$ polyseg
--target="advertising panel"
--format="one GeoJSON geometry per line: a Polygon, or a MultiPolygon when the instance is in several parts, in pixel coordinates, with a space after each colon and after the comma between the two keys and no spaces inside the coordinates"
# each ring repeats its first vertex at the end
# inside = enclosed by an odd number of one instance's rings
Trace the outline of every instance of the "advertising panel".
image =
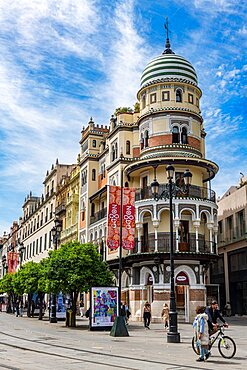
{"type": "Polygon", "coordinates": [[[91,299],[90,322],[90,329],[96,329],[94,328],[102,329],[111,328],[117,315],[118,309],[118,287],[92,287],[91,290],[91,299]]]}

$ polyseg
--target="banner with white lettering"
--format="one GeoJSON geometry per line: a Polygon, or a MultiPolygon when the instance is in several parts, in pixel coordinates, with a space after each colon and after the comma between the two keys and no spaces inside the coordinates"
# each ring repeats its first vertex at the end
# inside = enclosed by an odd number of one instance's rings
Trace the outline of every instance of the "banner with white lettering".
{"type": "Polygon", "coordinates": [[[108,232],[107,245],[111,250],[117,249],[120,245],[120,215],[121,193],[121,188],[118,186],[109,186],[109,194],[108,215],[108,232]]]}
{"type": "Polygon", "coordinates": [[[123,249],[130,250],[134,249],[135,224],[135,188],[123,188],[123,215],[122,244],[123,249]]]}

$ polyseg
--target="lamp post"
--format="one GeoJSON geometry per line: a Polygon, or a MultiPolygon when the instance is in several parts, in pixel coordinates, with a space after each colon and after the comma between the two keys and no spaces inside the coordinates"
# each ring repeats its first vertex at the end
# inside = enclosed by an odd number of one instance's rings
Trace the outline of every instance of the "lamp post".
{"type": "MultiPolygon", "coordinates": [[[[57,250],[60,234],[62,230],[62,221],[57,218],[55,218],[54,223],[55,224],[51,230],[51,234],[53,239],[54,250],[57,250]]],[[[56,293],[52,293],[51,296],[51,300],[50,319],[50,323],[57,323],[56,312],[56,293]]]]}
{"type": "Polygon", "coordinates": [[[177,320],[176,300],[175,295],[174,269],[174,261],[173,238],[173,213],[172,200],[179,192],[185,195],[188,194],[189,185],[191,184],[192,175],[190,171],[186,170],[183,175],[185,188],[183,191],[181,188],[177,187],[173,180],[175,169],[171,164],[166,167],[166,172],[168,181],[168,185],[159,195],[159,184],[156,178],[156,167],[154,168],[155,172],[155,177],[151,187],[154,198],[157,201],[161,199],[169,199],[170,223],[170,300],[169,323],[169,331],[167,334],[167,343],[180,343],[180,333],[178,333],[177,320]]]}
{"type": "Polygon", "coordinates": [[[20,258],[19,257],[20,268],[22,265],[23,260],[23,256],[25,249],[25,248],[22,242],[21,244],[19,241],[19,245],[18,249],[20,258]]]}

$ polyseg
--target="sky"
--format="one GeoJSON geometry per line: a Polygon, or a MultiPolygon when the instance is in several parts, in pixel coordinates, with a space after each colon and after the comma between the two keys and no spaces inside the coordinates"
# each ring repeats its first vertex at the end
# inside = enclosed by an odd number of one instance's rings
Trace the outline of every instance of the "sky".
{"type": "Polygon", "coordinates": [[[111,115],[119,105],[133,107],[140,84],[141,73],[149,61],[163,52],[166,36],[164,27],[165,19],[169,16],[170,40],[173,51],[189,60],[196,69],[202,93],[201,107],[206,133],[206,157],[219,165],[220,170],[211,185],[219,197],[232,185],[238,185],[241,172],[247,176],[246,81],[247,65],[246,61],[247,35],[246,8],[243,0],[143,0],[16,0],[8,1],[0,0],[0,214],[0,236],[5,230],[9,232],[12,222],[22,216],[22,207],[25,197],[30,191],[37,196],[42,195],[44,176],[58,157],[60,163],[74,163],[80,150],[79,143],[82,127],[86,126],[91,116],[96,124],[108,124],[111,115]]]}

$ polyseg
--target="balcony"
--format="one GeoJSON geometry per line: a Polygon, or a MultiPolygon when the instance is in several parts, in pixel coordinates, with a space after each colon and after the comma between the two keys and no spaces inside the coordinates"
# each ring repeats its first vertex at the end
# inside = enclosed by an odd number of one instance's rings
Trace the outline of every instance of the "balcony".
{"type": "MultiPolygon", "coordinates": [[[[196,239],[195,234],[190,234],[188,242],[178,242],[178,253],[207,254],[211,254],[211,243],[212,245],[213,254],[217,254],[216,244],[207,240],[203,239],[202,235],[199,235],[198,242],[199,252],[196,251],[196,239]]],[[[169,233],[159,233],[157,240],[158,249],[157,252],[162,253],[170,253],[170,237],[169,233]]],[[[141,253],[155,253],[155,239],[154,234],[149,234],[148,240],[146,242],[142,236],[141,245],[141,253]]],[[[138,241],[139,240],[135,239],[135,245],[133,253],[138,253],[138,241]]],[[[176,237],[174,232],[173,244],[174,248],[174,252],[176,253],[176,237]]]]}
{"type": "Polygon", "coordinates": [[[67,210],[66,209],[65,203],[62,203],[56,207],[55,212],[56,215],[59,215],[67,210]]]}
{"type": "Polygon", "coordinates": [[[72,225],[73,226],[67,228],[61,232],[60,240],[62,241],[62,240],[71,236],[74,234],[76,234],[78,230],[78,224],[76,224],[72,225]]]}
{"type": "Polygon", "coordinates": [[[245,225],[240,226],[242,227],[232,228],[228,228],[226,234],[219,233],[218,235],[219,237],[218,242],[219,246],[222,246],[238,242],[247,239],[247,233],[245,227],[245,225]]]}
{"type": "Polygon", "coordinates": [[[91,216],[90,217],[90,224],[92,224],[106,217],[107,215],[107,208],[105,208],[101,210],[100,211],[95,213],[95,215],[91,216]]]}
{"type": "MultiPolygon", "coordinates": [[[[208,200],[214,202],[216,201],[216,196],[214,191],[209,189],[205,187],[201,187],[194,185],[190,185],[189,189],[189,193],[186,195],[184,195],[181,190],[181,193],[178,192],[177,196],[174,198],[192,198],[197,199],[208,200]]],[[[148,186],[144,189],[136,189],[136,196],[135,200],[138,201],[142,200],[153,199],[152,191],[151,190],[151,186],[148,186]]],[[[168,185],[166,184],[160,184],[159,189],[159,193],[160,195],[163,191],[168,189],[168,185]]]]}
{"type": "Polygon", "coordinates": [[[68,195],[67,201],[67,205],[71,204],[72,203],[80,204],[79,203],[79,194],[73,194],[69,196],[68,195]]]}

